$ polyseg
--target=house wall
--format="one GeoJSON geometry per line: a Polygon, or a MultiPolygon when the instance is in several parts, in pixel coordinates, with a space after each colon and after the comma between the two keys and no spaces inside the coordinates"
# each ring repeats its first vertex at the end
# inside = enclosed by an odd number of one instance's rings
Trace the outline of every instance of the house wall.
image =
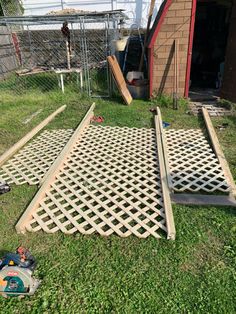
{"type": "Polygon", "coordinates": [[[236,48],[236,0],[234,0],[232,11],[230,26],[228,40],[226,52],[225,66],[223,80],[222,88],[221,93],[221,97],[236,103],[236,48]]]}
{"type": "Polygon", "coordinates": [[[153,74],[152,89],[153,93],[162,94],[172,94],[174,91],[174,40],[178,38],[179,46],[179,50],[178,54],[179,62],[179,96],[184,96],[187,62],[191,16],[192,8],[192,0],[173,0],[163,21],[155,42],[153,52],[153,74]]]}

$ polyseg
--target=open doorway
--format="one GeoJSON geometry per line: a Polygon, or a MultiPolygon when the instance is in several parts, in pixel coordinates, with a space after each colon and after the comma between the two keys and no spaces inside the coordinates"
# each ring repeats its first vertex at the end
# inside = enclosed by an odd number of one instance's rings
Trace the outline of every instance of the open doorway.
{"type": "Polygon", "coordinates": [[[222,83],[227,42],[232,8],[232,0],[197,0],[197,4],[193,42],[190,82],[190,95],[195,92],[212,95],[213,94],[217,95],[220,90],[222,83]]]}

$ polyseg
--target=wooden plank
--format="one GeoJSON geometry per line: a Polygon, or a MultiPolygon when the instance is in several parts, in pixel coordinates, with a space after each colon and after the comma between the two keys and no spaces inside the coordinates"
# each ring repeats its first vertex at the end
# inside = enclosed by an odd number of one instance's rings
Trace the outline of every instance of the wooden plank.
{"type": "Polygon", "coordinates": [[[164,155],[163,151],[162,142],[160,134],[161,134],[160,125],[159,115],[155,115],[155,120],[156,133],[157,149],[158,155],[160,174],[163,196],[164,208],[166,217],[167,233],[167,238],[173,240],[175,239],[176,232],[175,227],[174,220],[171,203],[170,195],[168,187],[166,169],[163,155],[164,155]]]}
{"type": "Polygon", "coordinates": [[[95,107],[95,103],[93,103],[83,119],[66,145],[54,162],[44,177],[41,181],[41,186],[29,205],[27,209],[21,217],[16,225],[16,229],[18,233],[25,233],[25,224],[30,220],[35,209],[40,199],[41,199],[45,196],[45,192],[49,190],[51,184],[60,171],[60,168],[63,166],[64,162],[78,139],[78,138],[83,131],[85,127],[89,125],[90,121],[94,114],[93,112],[95,107]]]}
{"type": "Polygon", "coordinates": [[[158,118],[160,129],[159,127],[160,132],[161,142],[162,143],[163,155],[166,172],[168,187],[171,191],[173,190],[173,186],[170,173],[170,168],[168,159],[167,144],[165,133],[163,129],[163,123],[160,109],[157,106],[157,114],[159,118],[159,120],[158,118]]]}
{"type": "Polygon", "coordinates": [[[227,196],[223,195],[212,195],[188,194],[184,194],[180,193],[182,194],[171,194],[171,201],[176,204],[190,205],[213,206],[229,206],[236,207],[236,202],[234,198],[232,197],[227,196]]]}
{"type": "Polygon", "coordinates": [[[223,171],[227,182],[231,189],[231,190],[230,194],[235,197],[236,197],[236,186],[232,175],[227,161],[223,152],[221,146],[214,128],[212,123],[208,112],[206,108],[202,108],[202,111],[204,119],[211,141],[212,146],[215,153],[218,159],[223,171]]]}
{"type": "Polygon", "coordinates": [[[111,69],[117,86],[124,100],[127,105],[130,105],[133,99],[126,85],[126,83],[123,75],[119,65],[115,56],[114,55],[112,56],[108,56],[107,58],[109,65],[111,69]]]}
{"type": "Polygon", "coordinates": [[[0,156],[0,167],[12,156],[21,148],[30,140],[41,130],[52,120],[53,120],[55,116],[65,110],[66,106],[67,105],[63,105],[53,113],[50,115],[37,126],[33,129],[27,134],[19,141],[13,145],[13,146],[0,156]]]}
{"type": "Polygon", "coordinates": [[[29,69],[27,69],[14,72],[19,76],[19,77],[31,75],[45,73],[46,73],[54,71],[50,69],[36,68],[31,70],[29,69]]]}

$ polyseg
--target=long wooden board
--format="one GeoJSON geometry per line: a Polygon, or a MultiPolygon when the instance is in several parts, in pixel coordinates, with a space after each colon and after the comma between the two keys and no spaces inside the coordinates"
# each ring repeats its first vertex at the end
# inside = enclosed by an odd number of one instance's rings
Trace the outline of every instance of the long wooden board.
{"type": "Polygon", "coordinates": [[[227,161],[223,152],[221,146],[214,128],[208,112],[206,108],[202,108],[202,111],[204,119],[211,141],[213,149],[218,159],[226,178],[227,182],[231,188],[231,192],[230,194],[235,197],[236,197],[236,186],[232,175],[227,161]]]}
{"type": "MultiPolygon", "coordinates": [[[[163,149],[161,135],[159,115],[157,114],[155,117],[156,140],[157,142],[157,149],[159,164],[160,172],[160,176],[162,188],[163,198],[165,210],[166,217],[167,233],[167,238],[173,240],[175,239],[176,233],[173,214],[171,203],[170,194],[168,186],[167,174],[165,165],[163,149]]],[[[159,112],[159,108],[157,108],[157,112],[159,112]]]]}
{"type": "Polygon", "coordinates": [[[124,100],[127,105],[130,105],[133,99],[126,85],[126,83],[123,75],[119,65],[115,56],[114,55],[112,56],[108,56],[107,59],[117,86],[124,100]]]}
{"type": "Polygon", "coordinates": [[[41,130],[52,120],[53,120],[55,116],[65,110],[66,106],[67,105],[64,105],[62,106],[50,115],[33,129],[20,140],[16,143],[2,155],[0,157],[0,167],[12,156],[21,148],[30,140],[41,130]]]}
{"type": "MultiPolygon", "coordinates": [[[[160,109],[157,106],[157,112],[159,124],[159,129],[161,141],[163,153],[164,162],[166,171],[166,175],[167,179],[168,187],[170,191],[173,191],[173,185],[171,180],[169,163],[168,160],[168,156],[166,142],[167,144],[165,133],[163,129],[163,123],[160,109]]],[[[156,126],[157,128],[157,125],[156,126]]]]}
{"type": "Polygon", "coordinates": [[[44,196],[46,191],[50,189],[51,182],[53,181],[60,171],[60,169],[63,165],[63,164],[71,150],[76,141],[78,141],[78,138],[83,131],[85,127],[89,125],[92,118],[94,114],[93,112],[95,107],[95,103],[93,103],[85,116],[66,145],[52,165],[49,170],[46,174],[41,181],[41,186],[29,205],[27,209],[21,217],[16,225],[16,229],[18,233],[25,233],[25,224],[31,219],[32,213],[35,209],[40,198],[41,200],[44,196]]]}

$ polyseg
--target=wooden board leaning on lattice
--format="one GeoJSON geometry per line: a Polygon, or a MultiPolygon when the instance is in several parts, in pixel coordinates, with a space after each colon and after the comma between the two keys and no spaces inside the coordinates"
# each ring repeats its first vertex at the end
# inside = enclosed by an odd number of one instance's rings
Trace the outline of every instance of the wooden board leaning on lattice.
{"type": "Polygon", "coordinates": [[[43,230],[49,233],[61,231],[67,234],[78,232],[85,234],[99,233],[104,236],[114,233],[122,237],[126,237],[132,234],[144,239],[150,235],[159,238],[163,232],[171,239],[175,239],[175,231],[171,204],[166,193],[161,177],[157,152],[156,134],[154,129],[144,129],[89,126],[90,117],[88,122],[84,121],[84,125],[80,129],[78,134],[76,130],[71,139],[71,147],[61,153],[48,172],[44,182],[36,195],[16,226],[18,232],[43,230]]]}
{"type": "Polygon", "coordinates": [[[163,149],[163,153],[165,164],[168,187],[171,192],[171,200],[176,203],[185,204],[214,205],[224,205],[236,207],[235,194],[236,189],[234,181],[227,162],[219,143],[208,113],[203,110],[204,118],[209,135],[210,142],[200,129],[178,130],[171,129],[167,130],[163,130],[161,115],[159,108],[157,108],[157,114],[159,115],[161,123],[161,138],[163,149]],[[190,192],[188,195],[184,192],[190,192]],[[221,193],[223,195],[217,195],[221,193]]]}

